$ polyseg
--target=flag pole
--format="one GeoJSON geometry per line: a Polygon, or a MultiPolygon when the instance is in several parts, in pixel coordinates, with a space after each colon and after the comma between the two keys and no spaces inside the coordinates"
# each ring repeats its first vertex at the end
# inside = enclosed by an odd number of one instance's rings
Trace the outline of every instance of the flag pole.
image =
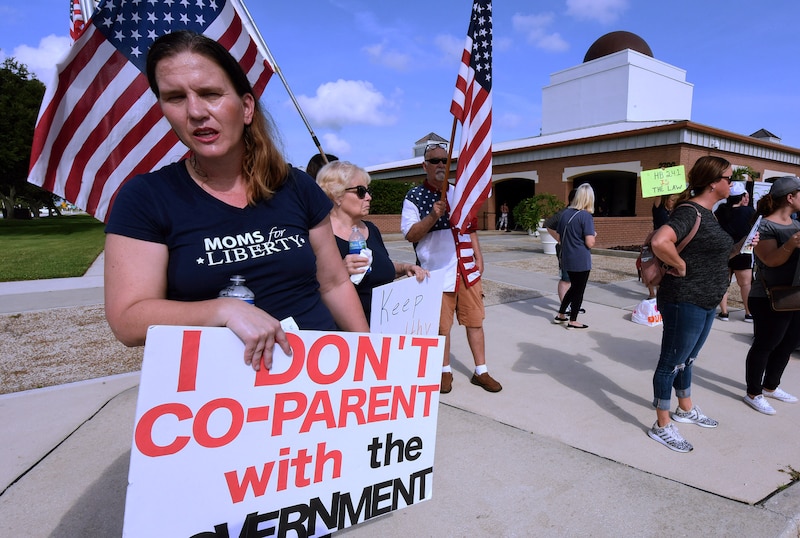
{"type": "Polygon", "coordinates": [[[446,166],[445,176],[443,184],[441,188],[441,200],[446,200],[446,195],[448,187],[449,181],[449,177],[452,159],[453,146],[455,139],[456,130],[457,126],[457,119],[454,115],[448,150],[448,154],[446,166]]]}
{"type": "Polygon", "coordinates": [[[306,117],[282,72],[254,21],[254,20],[244,2],[244,0],[240,0],[239,2],[245,15],[249,21],[255,33],[254,37],[258,45],[263,49],[262,54],[269,60],[282,82],[311,136],[313,141],[324,161],[327,163],[327,157],[318,139],[306,117]]]}
{"type": "Polygon", "coordinates": [[[80,0],[80,4],[82,12],[82,15],[84,23],[87,23],[89,19],[93,14],[95,9],[95,0],[80,0]]]}

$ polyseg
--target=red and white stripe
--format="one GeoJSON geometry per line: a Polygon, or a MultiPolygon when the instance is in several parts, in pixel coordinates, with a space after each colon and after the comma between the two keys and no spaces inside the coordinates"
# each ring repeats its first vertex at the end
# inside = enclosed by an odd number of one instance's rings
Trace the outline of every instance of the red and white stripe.
{"type": "Polygon", "coordinates": [[[480,279],[481,275],[475,259],[474,248],[469,234],[454,233],[456,240],[457,252],[459,267],[459,273],[465,280],[467,287],[470,287],[480,279]]]}

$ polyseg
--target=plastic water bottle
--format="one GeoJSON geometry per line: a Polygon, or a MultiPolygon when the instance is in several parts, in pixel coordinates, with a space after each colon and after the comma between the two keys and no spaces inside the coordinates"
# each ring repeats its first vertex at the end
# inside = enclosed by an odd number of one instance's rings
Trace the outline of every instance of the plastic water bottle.
{"type": "MultiPolygon", "coordinates": [[[[366,241],[363,235],[359,230],[357,226],[353,226],[351,233],[348,240],[349,242],[349,254],[361,255],[361,250],[367,248],[366,241]]],[[[369,267],[365,273],[371,273],[371,267],[369,267]]]]}
{"type": "Polygon", "coordinates": [[[219,297],[227,297],[240,299],[250,304],[254,304],[255,295],[248,287],[244,285],[245,279],[242,275],[234,275],[230,277],[231,284],[219,292],[219,297]]]}

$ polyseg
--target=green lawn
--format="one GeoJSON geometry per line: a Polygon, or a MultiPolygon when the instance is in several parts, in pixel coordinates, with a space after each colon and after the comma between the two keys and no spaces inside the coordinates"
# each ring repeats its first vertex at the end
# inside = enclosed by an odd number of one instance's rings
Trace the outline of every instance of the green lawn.
{"type": "Polygon", "coordinates": [[[82,276],[104,248],[104,224],[88,215],[81,214],[28,220],[0,219],[0,281],[14,281],[82,276]]]}

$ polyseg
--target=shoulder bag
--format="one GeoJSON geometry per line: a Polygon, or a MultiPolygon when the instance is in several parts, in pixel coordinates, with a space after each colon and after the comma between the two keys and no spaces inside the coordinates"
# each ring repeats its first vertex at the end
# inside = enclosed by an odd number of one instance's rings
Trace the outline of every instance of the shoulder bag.
{"type": "Polygon", "coordinates": [[[784,285],[768,286],[763,274],[763,270],[759,269],[758,275],[763,286],[770,301],[771,307],[775,312],[783,312],[796,311],[800,310],[800,286],[784,285]]]}
{"type": "MultiPolygon", "coordinates": [[[[642,282],[649,287],[653,287],[658,286],[670,267],[658,258],[653,251],[651,245],[651,241],[657,230],[653,230],[646,238],[642,247],[636,264],[639,269],[642,282]]],[[[682,241],[675,246],[679,254],[693,238],[699,229],[701,218],[700,212],[692,206],[697,213],[696,220],[692,228],[682,241]]],[[[689,204],[680,204],[683,205],[691,205],[689,204]]]]}

